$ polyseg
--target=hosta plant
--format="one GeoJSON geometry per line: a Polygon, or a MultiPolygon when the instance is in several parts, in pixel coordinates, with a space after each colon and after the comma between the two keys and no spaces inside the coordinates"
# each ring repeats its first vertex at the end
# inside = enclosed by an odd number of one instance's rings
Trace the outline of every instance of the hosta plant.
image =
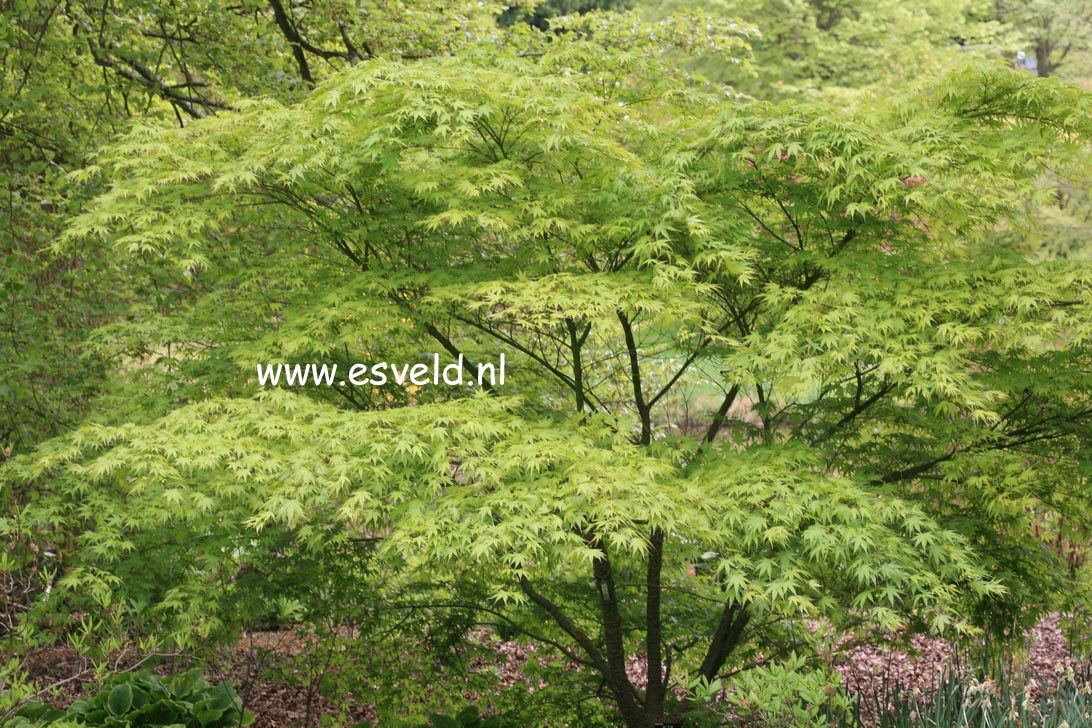
{"type": "Polygon", "coordinates": [[[31,704],[18,711],[13,718],[3,724],[3,728],[28,728],[81,726],[115,728],[229,728],[250,725],[254,717],[245,707],[229,682],[211,686],[202,678],[200,669],[196,668],[167,678],[146,671],[116,676],[91,697],[75,701],[67,710],[61,711],[43,703],[31,704]]]}

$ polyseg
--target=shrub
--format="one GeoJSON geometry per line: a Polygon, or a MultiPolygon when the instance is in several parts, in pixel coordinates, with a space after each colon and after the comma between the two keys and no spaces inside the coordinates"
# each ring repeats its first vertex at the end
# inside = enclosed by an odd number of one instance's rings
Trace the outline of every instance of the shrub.
{"type": "Polygon", "coordinates": [[[761,666],[753,670],[741,673],[735,680],[735,690],[728,695],[729,703],[745,725],[762,726],[766,728],[825,728],[847,718],[851,713],[851,703],[839,685],[836,674],[828,670],[810,668],[803,656],[792,653],[784,662],[761,666]]]}
{"type": "MultiPolygon", "coordinates": [[[[431,714],[427,723],[419,724],[413,728],[509,728],[512,723],[505,723],[500,716],[492,716],[485,718],[481,716],[478,708],[474,706],[468,706],[454,716],[435,714],[431,714]]],[[[350,728],[373,728],[373,723],[365,721],[354,725],[350,728]]]]}
{"type": "Polygon", "coordinates": [[[118,676],[107,682],[94,696],[76,701],[64,712],[44,703],[28,704],[3,724],[3,728],[39,728],[43,726],[96,726],[111,727],[140,726],[144,728],[229,728],[248,725],[253,721],[253,715],[245,708],[229,682],[211,686],[201,678],[200,669],[194,669],[165,679],[146,671],[118,676]]]}

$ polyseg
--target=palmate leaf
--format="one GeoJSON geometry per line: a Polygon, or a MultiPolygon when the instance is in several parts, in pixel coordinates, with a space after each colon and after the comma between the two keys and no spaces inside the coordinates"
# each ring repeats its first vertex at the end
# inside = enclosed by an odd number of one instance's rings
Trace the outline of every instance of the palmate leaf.
{"type": "MultiPolygon", "coordinates": [[[[518,579],[600,558],[592,544],[601,541],[618,557],[641,558],[648,549],[648,529],[687,536],[718,553],[727,596],[766,611],[788,603],[808,615],[822,599],[847,591],[858,593],[856,608],[891,607],[890,601],[872,603],[871,589],[881,581],[902,595],[957,609],[956,595],[945,586],[956,582],[987,594],[1000,589],[975,566],[972,552],[956,534],[938,528],[919,507],[817,471],[813,454],[777,448],[739,453],[726,450],[687,476],[672,462],[643,453],[607,421],[532,423],[518,416],[518,400],[483,398],[383,412],[349,414],[295,395],[273,392],[255,400],[215,401],[180,409],[149,429],[100,433],[99,439],[112,443],[105,452],[85,451],[90,459],[78,471],[107,491],[122,485],[97,463],[108,457],[128,472],[159,461],[160,468],[179,473],[173,492],[214,495],[220,507],[218,518],[233,512],[258,534],[277,523],[293,529],[333,512],[351,528],[384,533],[383,549],[423,575],[476,564],[500,593],[518,579]],[[261,474],[241,464],[261,460],[261,474]],[[460,463],[453,477],[451,460],[460,463]]],[[[129,496],[123,503],[101,495],[86,505],[106,522],[118,506],[131,515],[130,528],[151,528],[177,519],[175,509],[152,507],[161,496],[154,477],[130,480],[129,496]]],[[[196,523],[205,517],[191,510],[196,523]]]]}
{"type": "Polygon", "coordinates": [[[592,70],[564,75],[564,53],[484,64],[487,54],[412,65],[376,60],[329,80],[298,105],[264,103],[172,133],[138,129],[100,160],[114,184],[74,223],[68,241],[93,234],[165,255],[217,290],[213,269],[253,266],[299,272],[277,304],[253,303],[254,334],[205,342],[224,360],[334,352],[345,358],[439,347],[449,354],[506,351],[523,374],[508,389],[329,405],[321,393],[207,391],[164,415],[114,427],[89,426],[8,467],[19,482],[57,478],[40,516],[80,525],[83,565],[68,580],[108,598],[118,583],[102,576],[155,535],[194,542],[187,582],[139,596],[192,623],[217,578],[243,573],[255,553],[278,565],[298,549],[321,555],[327,538],[374,542],[387,586],[424,581],[443,591],[471,583],[477,609],[500,616],[603,676],[630,726],[660,721],[664,711],[644,716],[623,659],[638,650],[649,656],[651,693],[667,645],[684,645],[674,664],[711,682],[746,646],[776,651],[781,623],[804,616],[891,626],[912,617],[938,628],[960,626],[1017,593],[1020,618],[1052,604],[1061,573],[1032,534],[1036,514],[1058,507],[1077,519],[1087,514],[1091,283],[1086,271],[1062,264],[1032,267],[1002,250],[991,232],[1018,212],[1038,170],[1088,138],[1087,124],[1070,113],[1088,100],[1065,86],[1023,87],[1031,80],[998,68],[866,111],[721,102],[659,76],[650,86],[627,76],[623,92],[592,70]],[[1065,498],[1050,495],[1076,475],[1065,498]]]}

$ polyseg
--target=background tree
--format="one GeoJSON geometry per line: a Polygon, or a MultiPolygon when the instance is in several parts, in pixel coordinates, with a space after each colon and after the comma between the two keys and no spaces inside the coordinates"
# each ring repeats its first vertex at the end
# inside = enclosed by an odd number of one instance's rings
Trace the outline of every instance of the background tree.
{"type": "Polygon", "coordinates": [[[1058,2],[1035,0],[1024,2],[1011,2],[1007,0],[998,0],[996,6],[999,17],[1012,24],[1021,32],[1030,44],[1035,60],[1035,72],[1041,77],[1054,76],[1074,51],[1081,59],[1092,47],[1092,4],[1084,0],[1062,0],[1058,2]]]}
{"type": "Polygon", "coordinates": [[[508,26],[516,22],[525,22],[541,30],[548,30],[550,26],[550,19],[562,16],[587,13],[598,10],[613,11],[620,11],[632,8],[633,2],[626,0],[544,0],[531,6],[517,6],[506,9],[498,19],[502,26],[508,26]]]}
{"type": "MultiPolygon", "coordinates": [[[[777,99],[799,95],[839,96],[843,103],[854,96],[853,90],[878,87],[882,93],[900,89],[908,80],[931,75],[971,60],[1017,50],[1019,42],[1007,24],[994,18],[993,8],[977,0],[954,2],[861,2],[854,0],[720,0],[699,5],[727,18],[736,17],[757,26],[761,35],[752,40],[758,72],[752,77],[724,74],[723,67],[708,59],[695,67],[710,78],[729,83],[756,97],[777,99]]],[[[641,5],[651,17],[694,4],[684,0],[649,2],[641,5]]]]}

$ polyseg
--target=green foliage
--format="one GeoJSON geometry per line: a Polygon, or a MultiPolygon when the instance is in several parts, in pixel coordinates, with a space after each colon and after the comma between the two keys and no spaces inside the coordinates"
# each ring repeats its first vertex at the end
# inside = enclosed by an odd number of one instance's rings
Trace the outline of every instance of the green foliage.
{"type": "MultiPolygon", "coordinates": [[[[465,695],[488,695],[495,705],[507,698],[495,671],[477,667],[495,662],[497,655],[473,628],[476,623],[473,606],[482,599],[464,585],[412,585],[397,593],[374,575],[357,572],[352,579],[318,561],[313,568],[331,588],[321,596],[301,595],[291,603],[300,650],[289,658],[273,656],[276,661],[268,673],[274,680],[297,689],[304,698],[304,724],[318,723],[318,698],[325,698],[329,704],[345,706],[348,695],[356,705],[372,705],[380,725],[408,726],[432,712],[452,711],[465,704],[465,695]],[[315,612],[328,604],[321,618],[315,612]],[[356,594],[346,593],[349,586],[355,587],[356,594]]],[[[337,726],[344,723],[345,715],[331,722],[337,726]]],[[[299,573],[304,582],[317,581],[299,573]]]]}
{"type": "MultiPolygon", "coordinates": [[[[497,42],[418,62],[375,58],[333,75],[297,101],[262,99],[175,130],[140,124],[70,180],[106,187],[54,247],[63,254],[90,240],[109,245],[120,260],[153,259],[179,292],[99,331],[93,345],[101,356],[130,358],[108,413],[6,465],[4,476],[35,496],[18,517],[64,550],[53,609],[85,605],[137,618],[136,627],[191,645],[274,613],[383,633],[383,614],[418,610],[457,635],[484,620],[538,643],[585,672],[573,689],[594,696],[598,677],[626,726],[638,728],[688,710],[671,687],[715,680],[758,656],[783,657],[793,623],[820,616],[835,624],[998,630],[1057,606],[1073,585],[1036,530],[1045,513],[1087,518],[1092,339],[1092,273],[1065,260],[1031,264],[994,234],[1019,221],[1043,171],[1072,158],[1091,136],[1088,95],[993,65],[959,68],[937,85],[856,108],[739,101],[658,61],[663,46],[746,62],[751,27],[721,18],[698,24],[595,13],[556,21],[557,35],[519,26],[497,42]],[[434,350],[475,364],[507,354],[512,372],[504,386],[418,390],[398,386],[259,391],[253,367],[268,362],[423,360],[434,350]],[[626,670],[626,656],[641,652],[649,659],[641,690],[626,670]],[[318,599],[329,592],[346,605],[326,612],[318,599]],[[136,412],[123,402],[142,392],[136,412]]],[[[789,670],[807,691],[818,683],[795,667],[789,670]]]]}
{"type": "MultiPolygon", "coordinates": [[[[0,461],[34,448],[39,442],[72,428],[92,410],[104,421],[145,421],[214,391],[224,394],[234,391],[236,368],[231,359],[208,357],[196,362],[189,354],[206,349],[209,330],[243,339],[276,313],[267,290],[291,285],[291,274],[280,282],[236,270],[220,280],[174,280],[154,254],[120,261],[96,244],[76,245],[60,255],[46,251],[72,214],[99,190],[95,182],[73,183],[66,175],[91,161],[96,148],[129,127],[136,118],[151,126],[176,125],[226,112],[251,94],[296,99],[331,70],[378,56],[420,58],[495,39],[499,5],[478,3],[324,3],[315,8],[263,2],[229,6],[200,0],[178,3],[0,2],[0,184],[5,189],[0,245],[0,363],[0,461]],[[221,317],[231,306],[247,312],[232,335],[221,317]],[[167,323],[168,313],[197,300],[204,302],[188,318],[167,323]],[[135,372],[125,387],[110,378],[119,372],[135,372]]],[[[19,510],[38,499],[38,489],[5,481],[0,488],[0,526],[8,552],[0,569],[4,588],[3,616],[9,651],[36,639],[32,626],[47,626],[54,635],[78,629],[79,606],[102,607],[94,589],[58,606],[49,596],[62,565],[79,527],[58,510],[31,521],[21,520],[19,510]]],[[[133,592],[126,607],[114,606],[106,623],[137,614],[141,630],[154,632],[160,623],[142,607],[165,598],[163,580],[171,568],[133,554],[120,571],[133,592]],[[140,577],[128,578],[150,564],[155,565],[140,577]]],[[[205,537],[164,527],[135,539],[158,557],[177,556],[185,566],[178,574],[202,571],[209,562],[188,556],[179,537],[205,537]]],[[[233,553],[234,540],[209,533],[208,541],[233,553]]],[[[166,601],[180,605],[190,592],[182,588],[166,601]]],[[[248,596],[251,603],[266,599],[265,594],[248,596]]],[[[210,630],[222,622],[210,615],[210,630]]]]}
{"type": "Polygon", "coordinates": [[[1088,179],[1087,164],[1087,150],[1074,154],[1074,163],[1047,173],[1041,183],[1047,193],[1029,203],[1032,219],[1031,223],[1013,232],[1033,255],[1044,258],[1060,258],[1085,261],[1092,259],[1092,200],[1092,180],[1088,179]]]}
{"type": "Polygon", "coordinates": [[[38,728],[42,726],[89,726],[118,727],[136,725],[152,728],[182,727],[187,728],[232,728],[253,723],[253,715],[242,708],[242,703],[228,682],[211,687],[200,676],[200,669],[195,669],[164,679],[149,672],[120,675],[107,682],[94,696],[76,701],[65,711],[56,710],[45,704],[31,704],[24,707],[2,725],[6,728],[38,728]]]}
{"type": "Polygon", "coordinates": [[[895,0],[720,0],[698,3],[687,0],[676,0],[647,4],[646,12],[654,17],[670,9],[700,6],[721,17],[739,18],[758,27],[760,34],[753,40],[757,73],[751,78],[706,58],[695,65],[697,71],[761,98],[781,98],[803,94],[846,98],[846,90],[873,87],[892,92],[923,76],[932,76],[975,59],[1018,49],[1020,38],[1005,22],[995,19],[992,6],[980,0],[899,2],[895,0]]]}
{"type": "Polygon", "coordinates": [[[852,702],[841,689],[837,673],[830,669],[816,669],[808,667],[803,657],[792,652],[784,663],[764,665],[740,674],[727,701],[739,718],[747,725],[759,725],[771,728],[827,728],[845,721],[852,715],[852,702]]]}
{"type": "Polygon", "coordinates": [[[154,258],[132,259],[120,266],[106,260],[96,245],[77,246],[61,257],[44,255],[45,248],[58,236],[67,219],[97,188],[68,182],[66,174],[87,164],[96,149],[138,120],[149,125],[178,124],[228,111],[250,95],[296,100],[331,70],[375,57],[418,58],[449,54],[465,46],[493,42],[498,34],[494,19],[507,5],[477,2],[382,2],[363,5],[346,0],[325,0],[316,7],[272,1],[230,5],[206,0],[188,0],[166,4],[5,0],[0,3],[0,184],[6,192],[1,206],[6,223],[0,230],[0,355],[5,371],[0,383],[0,458],[32,449],[36,443],[73,427],[86,413],[91,401],[106,389],[105,379],[114,362],[83,347],[91,329],[124,316],[129,305],[155,310],[166,299],[186,294],[185,287],[167,286],[154,258]]]}
{"type": "Polygon", "coordinates": [[[498,21],[502,26],[509,26],[517,22],[527,23],[541,30],[549,30],[553,19],[563,16],[588,13],[597,10],[619,11],[628,9],[633,6],[632,0],[540,0],[531,7],[517,6],[508,8],[499,16],[498,21]]]}
{"type": "Polygon", "coordinates": [[[501,718],[497,716],[482,718],[476,706],[469,706],[453,716],[434,714],[430,716],[428,722],[414,728],[502,728],[505,724],[501,718]]]}
{"type": "MultiPolygon", "coordinates": [[[[1072,667],[1057,665],[1056,684],[1050,687],[1042,686],[1037,690],[1030,683],[1029,676],[1011,668],[979,671],[974,675],[952,669],[942,675],[935,686],[926,690],[908,689],[896,684],[885,684],[878,694],[861,696],[862,713],[869,716],[869,723],[880,728],[1060,728],[1088,725],[1092,706],[1092,686],[1087,675],[1076,674],[1072,667]]],[[[845,720],[844,725],[856,725],[845,720]]]]}
{"type": "MultiPolygon", "coordinates": [[[[35,695],[36,691],[27,674],[26,666],[23,661],[16,657],[12,657],[0,665],[0,720],[14,715],[24,707],[35,695]]],[[[0,725],[7,726],[8,721],[4,720],[0,725]]]]}

